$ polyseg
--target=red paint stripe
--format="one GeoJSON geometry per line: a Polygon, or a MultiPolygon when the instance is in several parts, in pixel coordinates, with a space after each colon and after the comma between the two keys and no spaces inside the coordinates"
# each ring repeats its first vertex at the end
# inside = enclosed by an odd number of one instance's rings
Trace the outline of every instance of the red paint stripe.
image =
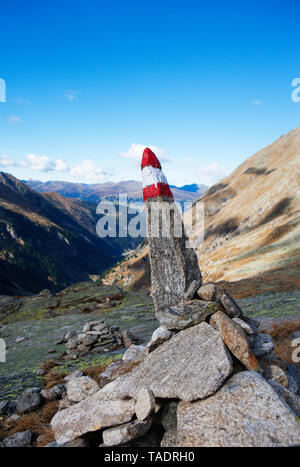
{"type": "Polygon", "coordinates": [[[154,198],[156,197],[165,196],[173,199],[173,195],[168,184],[160,183],[156,184],[158,185],[154,185],[154,184],[144,188],[143,191],[143,197],[145,202],[148,199],[154,198]]]}
{"type": "Polygon", "coordinates": [[[161,169],[161,165],[155,154],[148,148],[146,148],[143,153],[141,168],[143,169],[144,167],[151,166],[155,168],[161,169]]]}

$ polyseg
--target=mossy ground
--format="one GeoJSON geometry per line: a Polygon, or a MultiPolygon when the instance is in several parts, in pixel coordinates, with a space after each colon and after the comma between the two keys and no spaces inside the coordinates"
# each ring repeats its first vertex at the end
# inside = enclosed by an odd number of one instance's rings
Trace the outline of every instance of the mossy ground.
{"type": "MultiPolygon", "coordinates": [[[[62,293],[65,298],[64,307],[57,308],[59,316],[45,318],[45,313],[49,313],[48,307],[36,308],[37,297],[32,298],[32,308],[28,305],[23,316],[20,309],[16,313],[10,313],[9,319],[2,320],[7,323],[1,330],[1,337],[5,338],[7,347],[6,356],[6,363],[0,363],[0,400],[5,398],[14,399],[26,388],[37,386],[43,386],[43,380],[35,374],[44,361],[50,358],[60,362],[52,371],[59,372],[70,372],[75,369],[86,370],[92,367],[107,364],[114,359],[119,358],[124,349],[95,356],[90,355],[71,361],[58,360],[59,355],[66,349],[63,344],[55,345],[69,330],[81,331],[85,323],[99,318],[111,325],[116,325],[123,329],[134,329],[142,339],[147,339],[158,325],[154,313],[151,297],[139,293],[127,292],[122,299],[116,301],[116,306],[102,310],[97,310],[87,313],[78,313],[78,307],[95,301],[100,302],[104,300],[106,296],[120,295],[120,289],[112,286],[97,286],[93,283],[83,283],[70,287],[62,293]],[[25,337],[25,340],[17,344],[14,340],[18,337],[25,337]],[[56,353],[47,353],[54,348],[56,353]],[[74,308],[75,314],[71,313],[74,308]],[[30,313],[27,312],[30,307],[30,313]]],[[[40,304],[49,303],[47,296],[40,304]]]]}

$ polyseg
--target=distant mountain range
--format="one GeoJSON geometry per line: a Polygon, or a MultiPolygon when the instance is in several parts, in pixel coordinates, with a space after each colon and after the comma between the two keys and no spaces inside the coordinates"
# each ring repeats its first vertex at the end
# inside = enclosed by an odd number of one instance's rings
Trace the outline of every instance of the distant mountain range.
{"type": "MultiPolygon", "coordinates": [[[[33,180],[28,180],[23,182],[38,192],[56,192],[63,196],[89,201],[98,202],[104,198],[111,200],[115,200],[120,194],[127,194],[129,201],[142,201],[142,183],[138,181],[132,181],[110,182],[95,184],[76,183],[61,181],[52,181],[44,182],[33,180]]],[[[176,201],[181,202],[192,202],[208,190],[208,186],[193,184],[180,187],[171,186],[176,201]]]]}
{"type": "Polygon", "coordinates": [[[102,239],[97,236],[95,231],[97,220],[95,203],[64,197],[57,193],[39,193],[9,174],[0,172],[0,294],[17,294],[36,293],[45,288],[57,291],[75,282],[88,280],[91,274],[98,275],[118,261],[125,250],[134,248],[140,243],[142,239],[124,238],[108,238],[102,239]]]}

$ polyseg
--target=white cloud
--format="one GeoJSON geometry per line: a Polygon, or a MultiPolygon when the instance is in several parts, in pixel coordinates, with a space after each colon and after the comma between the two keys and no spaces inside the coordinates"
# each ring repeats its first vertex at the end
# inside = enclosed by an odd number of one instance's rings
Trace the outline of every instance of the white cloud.
{"type": "Polygon", "coordinates": [[[225,177],[227,174],[224,168],[222,168],[218,163],[214,163],[209,165],[200,166],[197,171],[197,183],[202,183],[210,186],[217,182],[221,179],[225,177]]]}
{"type": "Polygon", "coordinates": [[[68,100],[70,102],[76,101],[77,99],[77,95],[78,97],[79,92],[74,90],[66,90],[64,94],[64,98],[68,100]]]}
{"type": "Polygon", "coordinates": [[[20,117],[13,115],[9,117],[8,120],[9,123],[17,123],[21,122],[21,121],[20,117]]]}
{"type": "Polygon", "coordinates": [[[51,160],[48,156],[39,156],[34,154],[30,154],[26,156],[26,160],[21,162],[21,165],[24,167],[30,168],[34,170],[42,172],[59,171],[64,171],[68,170],[68,166],[62,159],[58,159],[55,161],[51,160]]]}
{"type": "Polygon", "coordinates": [[[57,159],[55,164],[56,164],[55,170],[60,172],[64,172],[68,170],[69,169],[67,163],[62,159],[57,159]]]}
{"type": "Polygon", "coordinates": [[[101,167],[97,167],[91,160],[84,160],[81,164],[70,169],[70,172],[71,176],[76,178],[79,180],[83,178],[84,179],[88,181],[94,182],[98,182],[101,181],[106,178],[107,174],[106,173],[101,167]]]}
{"type": "MultiPolygon", "coordinates": [[[[132,159],[139,162],[141,161],[143,153],[144,150],[147,146],[142,144],[132,143],[129,148],[127,152],[120,152],[119,155],[124,158],[132,159]]],[[[167,155],[165,151],[158,147],[149,145],[151,146],[148,146],[149,147],[156,155],[160,161],[164,162],[169,161],[169,157],[167,155]]]]}
{"type": "Polygon", "coordinates": [[[258,99],[254,100],[252,100],[251,103],[253,105],[262,105],[262,101],[258,99]]]}
{"type": "Polygon", "coordinates": [[[12,156],[8,155],[1,155],[0,158],[0,167],[5,169],[14,167],[16,164],[12,156]]]}

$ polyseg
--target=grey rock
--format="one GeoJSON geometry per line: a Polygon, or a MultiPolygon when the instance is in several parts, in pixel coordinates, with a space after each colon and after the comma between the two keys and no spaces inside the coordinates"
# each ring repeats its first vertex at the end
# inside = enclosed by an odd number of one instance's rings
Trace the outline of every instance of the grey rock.
{"type": "Polygon", "coordinates": [[[6,421],[6,423],[11,424],[12,424],[19,420],[20,418],[20,416],[16,414],[12,414],[14,415],[9,416],[6,421]]]}
{"type": "Polygon", "coordinates": [[[8,437],[2,441],[5,447],[29,447],[31,444],[32,437],[32,433],[30,430],[26,430],[21,432],[16,433],[9,437],[8,437]]]}
{"type": "Polygon", "coordinates": [[[25,339],[26,341],[26,337],[18,337],[14,339],[15,343],[19,344],[20,343],[24,341],[25,339]]]}
{"type": "Polygon", "coordinates": [[[88,346],[88,347],[82,344],[79,344],[77,347],[77,351],[84,354],[88,353],[91,348],[91,346],[88,346]]]}
{"type": "Polygon", "coordinates": [[[7,400],[2,400],[4,401],[0,401],[0,415],[3,415],[7,413],[9,405],[9,401],[7,400]]]}
{"type": "Polygon", "coordinates": [[[178,446],[177,441],[177,431],[175,430],[168,430],[170,431],[166,431],[162,439],[160,446],[165,448],[172,447],[176,447],[178,446]]]}
{"type": "Polygon", "coordinates": [[[35,410],[40,406],[42,399],[41,394],[34,389],[36,388],[27,390],[17,398],[16,403],[16,410],[20,413],[28,413],[35,410]]]}
{"type": "Polygon", "coordinates": [[[297,394],[298,390],[298,386],[297,382],[294,377],[289,374],[287,375],[288,379],[288,389],[294,393],[295,394],[297,394]]]}
{"type": "Polygon", "coordinates": [[[66,391],[66,386],[63,384],[59,384],[54,386],[50,389],[42,389],[41,392],[42,397],[47,400],[51,401],[59,399],[66,391]]]}
{"type": "Polygon", "coordinates": [[[130,337],[129,332],[130,331],[125,330],[121,332],[121,336],[124,344],[126,348],[129,348],[133,343],[133,339],[130,337]]]}
{"type": "Polygon", "coordinates": [[[166,431],[175,430],[176,432],[177,426],[177,415],[178,401],[172,401],[163,407],[161,414],[161,422],[163,427],[166,431]]]}
{"type": "Polygon", "coordinates": [[[70,330],[72,331],[68,331],[65,335],[64,337],[65,341],[67,341],[74,338],[77,338],[77,332],[74,330],[70,330]]]}
{"type": "Polygon", "coordinates": [[[47,373],[45,369],[41,368],[37,370],[37,376],[42,376],[46,374],[47,373]]]}
{"type": "Polygon", "coordinates": [[[295,385],[296,391],[294,391],[299,397],[300,395],[300,369],[297,365],[293,364],[290,365],[289,364],[287,368],[288,376],[291,378],[295,381],[295,385]]]}
{"type": "Polygon", "coordinates": [[[79,402],[94,394],[99,391],[100,388],[98,383],[89,376],[82,376],[68,381],[66,386],[67,392],[67,396],[69,400],[75,402],[79,402]]]}
{"type": "Polygon", "coordinates": [[[97,431],[103,428],[128,422],[131,420],[135,412],[134,408],[135,404],[134,400],[115,400],[102,393],[103,390],[98,392],[79,403],[57,413],[51,421],[51,426],[56,440],[59,444],[63,444],[81,436],[86,433],[97,431]]]}
{"type": "Polygon", "coordinates": [[[93,327],[94,330],[104,334],[104,333],[108,333],[109,331],[109,326],[107,324],[103,323],[96,325],[93,327]]]}
{"type": "Polygon", "coordinates": [[[144,435],[149,429],[151,425],[151,420],[139,421],[141,420],[136,420],[132,422],[122,425],[103,431],[103,440],[105,446],[115,446],[123,444],[140,437],[144,435]]]}
{"type": "Polygon", "coordinates": [[[76,348],[78,343],[77,341],[77,337],[72,337],[74,338],[69,339],[66,344],[66,347],[71,350],[76,348]]]}
{"type": "Polygon", "coordinates": [[[294,446],[300,443],[300,427],[293,412],[260,374],[246,371],[235,375],[213,396],[205,400],[192,403],[180,402],[177,411],[177,435],[179,446],[188,447],[261,447],[294,446]]]}
{"type": "Polygon", "coordinates": [[[68,398],[64,398],[59,401],[58,410],[59,411],[63,410],[70,407],[76,403],[74,402],[73,402],[67,399],[68,398]]]}
{"type": "Polygon", "coordinates": [[[77,438],[60,446],[61,447],[78,448],[83,447],[89,447],[89,445],[87,441],[83,438],[79,438],[81,437],[77,438]]]}
{"type": "MultiPolygon", "coordinates": [[[[187,248],[187,238],[185,234],[181,216],[172,197],[158,196],[147,200],[145,204],[147,215],[147,234],[149,249],[149,255],[151,270],[152,294],[156,313],[161,307],[173,305],[185,300],[185,296],[194,280],[201,286],[201,273],[199,268],[197,256],[193,248],[187,248]]],[[[142,169],[142,177],[145,176],[147,169],[142,169]]]]}
{"type": "Polygon", "coordinates": [[[155,399],[153,394],[151,390],[145,388],[141,390],[140,390],[137,396],[135,407],[135,412],[138,420],[143,421],[147,419],[151,413],[155,408],[155,399]]]}
{"type": "Polygon", "coordinates": [[[217,297],[217,288],[215,284],[211,283],[207,284],[205,284],[197,290],[197,294],[200,299],[210,301],[216,301],[217,297]]]}
{"type": "Polygon", "coordinates": [[[11,414],[15,412],[16,410],[16,402],[11,400],[9,400],[9,402],[7,410],[7,414],[11,414]]]}
{"type": "Polygon", "coordinates": [[[300,399],[296,394],[284,387],[279,383],[273,380],[268,380],[268,382],[278,394],[287,404],[293,411],[297,416],[298,417],[300,417],[300,399]]]}
{"type": "Polygon", "coordinates": [[[82,344],[85,346],[89,346],[97,342],[98,338],[98,335],[85,335],[87,336],[82,339],[82,344]]]}
{"type": "Polygon", "coordinates": [[[201,284],[200,280],[193,280],[193,282],[192,282],[184,296],[184,300],[186,301],[195,298],[196,293],[198,289],[201,284]]]}
{"type": "Polygon", "coordinates": [[[73,372],[65,377],[64,380],[65,381],[67,382],[73,379],[78,378],[83,376],[83,373],[79,370],[77,370],[73,372]]]}
{"type": "Polygon", "coordinates": [[[157,328],[153,333],[150,341],[147,345],[147,351],[150,352],[152,351],[165,341],[167,341],[172,335],[171,331],[161,326],[162,327],[157,328]]]}
{"type": "Polygon", "coordinates": [[[223,290],[223,292],[221,296],[221,301],[226,313],[227,313],[230,318],[237,317],[237,318],[242,316],[243,314],[242,310],[230,294],[225,290],[223,290]]]}
{"type": "Polygon", "coordinates": [[[253,352],[256,357],[259,357],[267,355],[273,352],[274,348],[274,345],[271,337],[267,334],[257,334],[259,335],[255,335],[249,336],[249,340],[253,352]]]}
{"type": "Polygon", "coordinates": [[[257,328],[253,327],[242,319],[238,318],[233,318],[232,320],[242,328],[248,336],[249,335],[258,334],[258,332],[257,328]]]}
{"type": "Polygon", "coordinates": [[[142,361],[142,360],[144,357],[144,353],[146,349],[146,347],[141,345],[136,345],[132,344],[123,355],[122,359],[124,360],[122,361],[142,361]]]}
{"type": "Polygon", "coordinates": [[[268,380],[272,380],[278,383],[283,386],[288,387],[289,382],[287,374],[284,367],[285,367],[284,363],[282,362],[274,356],[268,354],[267,356],[259,358],[259,364],[261,369],[263,373],[264,378],[268,380]]]}
{"type": "Polygon", "coordinates": [[[180,446],[185,447],[205,446],[212,447],[271,447],[300,445],[300,427],[293,412],[264,378],[256,372],[248,372],[244,371],[235,375],[213,396],[204,400],[192,403],[180,402],[177,411],[177,438],[180,446]]]}
{"type": "Polygon", "coordinates": [[[219,303],[201,300],[191,300],[182,302],[176,305],[168,306],[157,311],[156,316],[162,326],[170,330],[181,330],[199,323],[203,322],[207,317],[220,310],[219,303]]]}
{"type": "Polygon", "coordinates": [[[130,374],[121,377],[105,386],[102,391],[108,395],[118,398],[131,397],[136,398],[139,391],[145,387],[152,391],[155,398],[177,398],[188,401],[206,397],[217,391],[225,380],[231,373],[233,368],[231,357],[224,344],[219,333],[206,323],[201,324],[178,333],[147,356],[139,365],[134,368],[130,374]]]}

